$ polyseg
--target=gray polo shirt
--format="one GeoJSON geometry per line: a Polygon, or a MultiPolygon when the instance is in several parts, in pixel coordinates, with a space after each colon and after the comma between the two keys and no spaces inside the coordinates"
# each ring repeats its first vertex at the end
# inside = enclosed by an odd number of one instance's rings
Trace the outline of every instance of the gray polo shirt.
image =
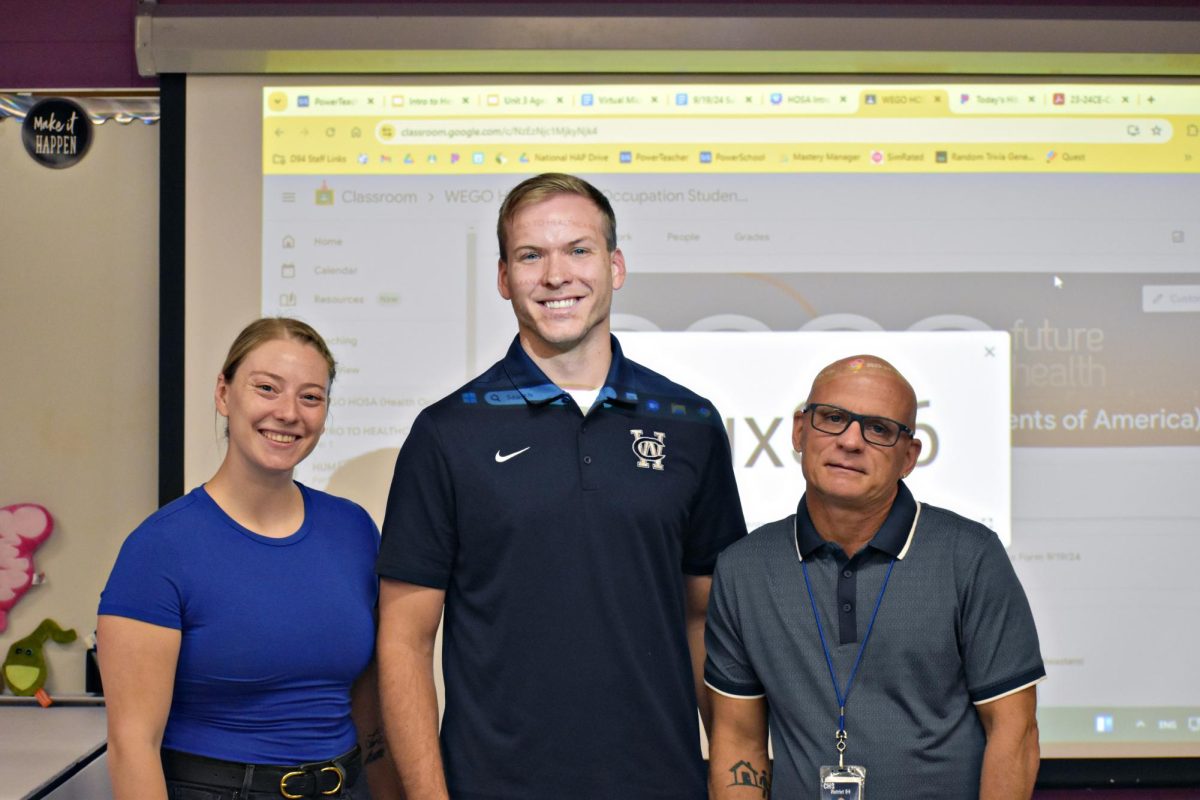
{"type": "Polygon", "coordinates": [[[918,797],[977,798],[985,736],[974,705],[994,700],[1043,680],[1045,673],[1030,607],[1003,547],[991,529],[943,509],[917,503],[902,482],[889,516],[870,543],[849,560],[841,548],[822,539],[813,526],[802,497],[797,514],[764,526],[727,549],[719,558],[708,612],[706,682],[715,691],[738,698],[768,697],[774,759],[771,796],[785,798],[817,797],[820,765],[837,763],[834,734],[838,724],[838,705],[800,563],[805,562],[840,688],[843,692],[891,562],[895,565],[846,705],[847,763],[866,766],[869,796],[875,800],[918,797]]]}

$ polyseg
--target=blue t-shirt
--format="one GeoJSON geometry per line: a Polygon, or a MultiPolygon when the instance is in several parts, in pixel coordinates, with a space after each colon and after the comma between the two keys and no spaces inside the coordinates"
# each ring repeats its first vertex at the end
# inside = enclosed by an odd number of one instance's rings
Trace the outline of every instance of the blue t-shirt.
{"type": "Polygon", "coordinates": [[[263,537],[236,523],[199,487],[151,515],[125,540],[101,598],[98,614],[126,617],[182,631],[171,709],[164,734],[163,747],[215,758],[258,764],[291,764],[331,758],[353,748],[357,737],[350,716],[349,688],[373,657],[377,580],[373,571],[379,532],[365,510],[350,501],[300,486],[304,500],[305,520],[295,534],[282,538],[263,537]]]}

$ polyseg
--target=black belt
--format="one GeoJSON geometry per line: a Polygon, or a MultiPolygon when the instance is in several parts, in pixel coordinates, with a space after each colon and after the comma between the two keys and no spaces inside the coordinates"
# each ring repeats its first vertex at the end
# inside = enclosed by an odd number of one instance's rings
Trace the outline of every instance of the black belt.
{"type": "Polygon", "coordinates": [[[362,767],[360,748],[356,745],[352,750],[332,760],[291,766],[244,764],[199,756],[179,751],[165,749],[161,751],[164,774],[170,780],[198,783],[237,789],[247,787],[248,791],[275,794],[289,800],[300,798],[338,797],[358,780],[362,767]]]}

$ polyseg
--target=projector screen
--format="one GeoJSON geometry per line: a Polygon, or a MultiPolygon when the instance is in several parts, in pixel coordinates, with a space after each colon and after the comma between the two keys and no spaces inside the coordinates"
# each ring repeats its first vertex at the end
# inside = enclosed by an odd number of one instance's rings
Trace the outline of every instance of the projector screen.
{"type": "Polygon", "coordinates": [[[1200,88],[1185,83],[981,82],[971,80],[803,82],[792,76],[683,80],[659,78],[437,78],[228,76],[187,78],[183,475],[188,488],[208,479],[222,456],[211,391],[227,345],[247,321],[261,314],[298,315],[325,334],[340,364],[326,435],[297,478],[358,500],[379,518],[397,451],[418,411],[500,358],[516,330],[510,307],[497,295],[495,217],[507,189],[544,170],[576,173],[611,198],[630,277],[614,299],[614,328],[648,364],[712,397],[726,419],[751,526],[784,515],[804,490],[789,444],[790,417],[819,365],[864,349],[884,351],[916,384],[927,450],[913,480],[919,495],[989,523],[1003,538],[1035,612],[1049,679],[1039,687],[1039,721],[1045,758],[1200,757],[1200,645],[1194,636],[1200,593],[1189,565],[1200,553],[1200,356],[1200,88]],[[991,425],[996,448],[965,439],[962,421],[991,425]],[[939,461],[963,464],[963,493],[935,475],[939,461]],[[951,350],[961,345],[996,357],[985,369],[951,350]]]}

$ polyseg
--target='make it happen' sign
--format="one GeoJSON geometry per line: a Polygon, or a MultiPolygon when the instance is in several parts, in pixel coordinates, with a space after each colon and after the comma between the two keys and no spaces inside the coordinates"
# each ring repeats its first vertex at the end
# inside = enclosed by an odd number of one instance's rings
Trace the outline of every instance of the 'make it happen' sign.
{"type": "Polygon", "coordinates": [[[92,123],[83,108],[71,100],[60,98],[50,98],[38,102],[30,108],[22,125],[22,139],[25,149],[38,163],[51,168],[59,169],[72,166],[82,159],[90,146],[92,137],[92,123]]]}

